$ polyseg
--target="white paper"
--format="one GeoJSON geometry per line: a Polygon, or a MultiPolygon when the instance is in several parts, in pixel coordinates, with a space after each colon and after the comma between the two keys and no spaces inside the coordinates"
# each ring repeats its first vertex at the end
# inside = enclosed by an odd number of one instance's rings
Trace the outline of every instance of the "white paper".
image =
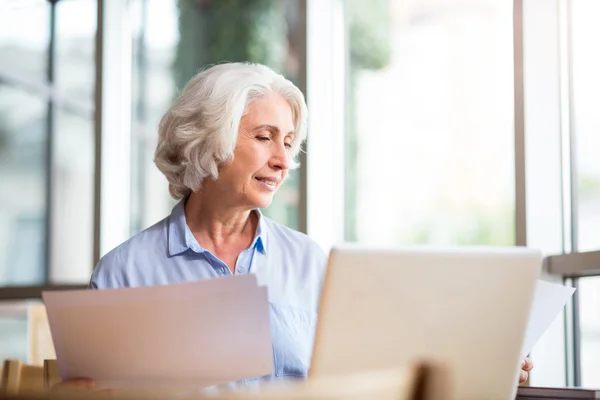
{"type": "Polygon", "coordinates": [[[242,293],[257,287],[256,275],[251,274],[226,277],[179,283],[169,285],[136,287],[134,291],[130,288],[92,290],[47,291],[43,292],[43,300],[46,307],[59,307],[71,305],[101,305],[140,302],[144,303],[150,299],[158,300],[163,299],[167,300],[182,299],[199,294],[209,296],[221,296],[225,293],[237,292],[242,293]]]}
{"type": "Polygon", "coordinates": [[[251,274],[182,284],[128,289],[49,292],[43,293],[56,351],[59,370],[62,379],[85,377],[94,379],[100,387],[181,388],[201,388],[237,380],[270,374],[273,369],[273,356],[271,342],[267,288],[256,286],[256,278],[251,274]]]}
{"type": "Polygon", "coordinates": [[[522,352],[523,358],[530,352],[546,330],[558,316],[560,312],[574,293],[575,288],[539,280],[537,283],[536,290],[530,314],[530,316],[522,352]]]}

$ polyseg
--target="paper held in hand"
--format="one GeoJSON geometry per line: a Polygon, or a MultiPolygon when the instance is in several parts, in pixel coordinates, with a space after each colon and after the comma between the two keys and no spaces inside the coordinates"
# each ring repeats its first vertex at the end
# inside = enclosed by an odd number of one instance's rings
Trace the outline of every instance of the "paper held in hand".
{"type": "Polygon", "coordinates": [[[575,288],[547,282],[539,279],[536,286],[535,296],[532,305],[528,324],[525,336],[522,352],[523,357],[530,353],[534,346],[544,333],[558,316],[560,312],[574,293],[575,288]]]}
{"type": "Polygon", "coordinates": [[[99,290],[53,291],[43,293],[57,356],[61,379],[85,377],[95,380],[98,386],[117,388],[201,388],[223,383],[270,374],[273,369],[273,357],[271,341],[267,288],[258,286],[255,275],[250,274],[179,284],[134,288],[99,290]]]}

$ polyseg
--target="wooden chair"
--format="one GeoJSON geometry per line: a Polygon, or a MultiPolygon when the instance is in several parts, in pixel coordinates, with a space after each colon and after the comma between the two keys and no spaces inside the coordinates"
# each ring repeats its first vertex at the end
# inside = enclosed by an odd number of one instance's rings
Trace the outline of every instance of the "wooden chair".
{"type": "Polygon", "coordinates": [[[5,360],[2,372],[2,379],[0,383],[0,395],[7,396],[12,396],[33,393],[40,393],[45,391],[60,381],[56,360],[45,360],[43,366],[24,364],[17,360],[5,360]]]}
{"type": "Polygon", "coordinates": [[[29,358],[28,363],[35,365],[44,365],[45,360],[52,360],[56,359],[56,355],[50,329],[48,318],[44,304],[38,303],[33,303],[29,305],[28,316],[29,348],[29,358]]]}

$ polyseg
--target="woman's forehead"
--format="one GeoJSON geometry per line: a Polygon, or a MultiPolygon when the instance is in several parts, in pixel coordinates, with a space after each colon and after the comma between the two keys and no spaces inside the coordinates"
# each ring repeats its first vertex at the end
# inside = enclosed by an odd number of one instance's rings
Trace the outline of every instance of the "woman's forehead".
{"type": "Polygon", "coordinates": [[[248,110],[272,110],[280,112],[292,112],[292,108],[289,102],[286,98],[279,94],[273,93],[255,99],[251,101],[248,105],[248,110]]]}
{"type": "Polygon", "coordinates": [[[253,125],[252,130],[263,125],[266,130],[270,127],[274,127],[278,130],[286,133],[294,131],[294,122],[292,108],[285,98],[280,97],[280,99],[264,98],[258,99],[249,105],[246,113],[241,119],[253,125]]]}

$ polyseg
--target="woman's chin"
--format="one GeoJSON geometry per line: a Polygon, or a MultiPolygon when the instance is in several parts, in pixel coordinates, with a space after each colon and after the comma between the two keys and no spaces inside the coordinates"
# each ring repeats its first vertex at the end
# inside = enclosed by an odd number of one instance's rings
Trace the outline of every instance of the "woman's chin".
{"type": "Polygon", "coordinates": [[[259,203],[256,207],[257,208],[261,209],[265,209],[269,207],[272,203],[272,199],[271,201],[259,203]]]}
{"type": "Polygon", "coordinates": [[[273,200],[273,195],[264,195],[264,194],[255,197],[252,202],[253,205],[254,203],[254,208],[257,208],[262,209],[267,208],[272,204],[273,200]]]}

